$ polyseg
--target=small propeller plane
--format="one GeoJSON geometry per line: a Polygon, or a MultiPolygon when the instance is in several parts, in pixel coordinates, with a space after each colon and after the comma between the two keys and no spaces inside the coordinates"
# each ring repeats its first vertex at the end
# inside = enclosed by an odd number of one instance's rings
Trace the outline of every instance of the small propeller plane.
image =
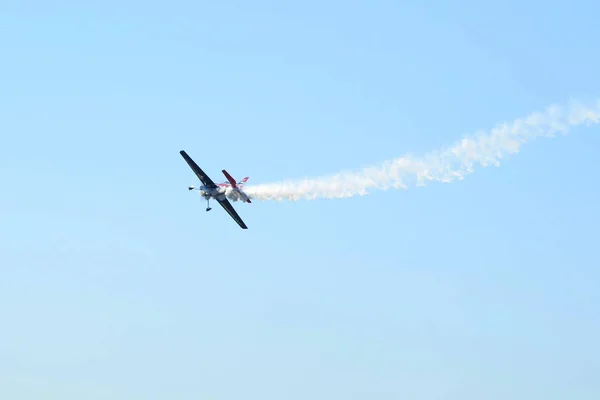
{"type": "MultiPolygon", "coordinates": [[[[183,149],[179,152],[201,182],[202,184],[198,189],[201,196],[207,200],[207,212],[211,210],[210,203],[211,198],[216,200],[229,214],[238,224],[243,229],[248,229],[227,198],[227,192],[244,201],[244,202],[251,203],[250,199],[242,189],[249,177],[246,177],[237,183],[230,174],[225,170],[221,170],[227,179],[227,182],[215,184],[183,149]]],[[[197,189],[192,185],[187,188],[190,190],[197,189]]]]}

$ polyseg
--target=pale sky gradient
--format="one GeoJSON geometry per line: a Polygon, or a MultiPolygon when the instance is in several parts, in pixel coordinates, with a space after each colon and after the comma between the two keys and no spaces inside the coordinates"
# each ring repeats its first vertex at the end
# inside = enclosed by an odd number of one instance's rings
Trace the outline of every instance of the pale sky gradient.
{"type": "Polygon", "coordinates": [[[572,99],[600,97],[598,1],[541,2],[321,1],[225,1],[109,2],[63,1],[10,1],[0,4],[0,329],[0,398],[25,400],[136,399],[298,400],[365,399],[390,400],[595,400],[600,398],[600,255],[598,251],[600,150],[600,126],[576,128],[569,136],[533,142],[498,168],[480,169],[463,181],[339,200],[233,203],[250,229],[242,231],[216,203],[209,214],[198,194],[186,190],[196,179],[178,152],[184,148],[214,180],[223,181],[222,168],[238,179],[250,175],[249,184],[315,176],[363,167],[410,153],[419,155],[453,143],[462,137],[572,99]]]}

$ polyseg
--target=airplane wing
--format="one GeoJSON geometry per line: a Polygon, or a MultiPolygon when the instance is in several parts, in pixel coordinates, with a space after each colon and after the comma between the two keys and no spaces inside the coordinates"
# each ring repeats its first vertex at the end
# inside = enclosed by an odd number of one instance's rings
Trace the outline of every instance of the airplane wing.
{"type": "Polygon", "coordinates": [[[225,198],[221,200],[217,199],[219,203],[229,214],[238,224],[242,229],[248,229],[247,227],[243,221],[237,213],[229,201],[225,198]]]}
{"type": "Polygon", "coordinates": [[[204,172],[189,156],[184,150],[179,151],[182,156],[199,179],[207,188],[216,188],[217,186],[212,180],[211,178],[207,176],[204,172]]]}

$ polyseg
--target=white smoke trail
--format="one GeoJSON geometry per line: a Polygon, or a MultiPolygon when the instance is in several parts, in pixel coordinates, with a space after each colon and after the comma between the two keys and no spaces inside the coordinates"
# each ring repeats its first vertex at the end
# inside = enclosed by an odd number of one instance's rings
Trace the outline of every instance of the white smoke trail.
{"type": "MultiPolygon", "coordinates": [[[[341,198],[367,194],[368,189],[408,188],[411,183],[422,187],[429,181],[451,182],[455,180],[462,180],[468,174],[473,172],[474,164],[478,163],[484,167],[492,165],[499,166],[499,160],[506,155],[517,153],[521,145],[539,137],[553,137],[558,133],[567,134],[570,128],[583,124],[594,124],[600,122],[600,100],[591,105],[572,102],[566,107],[552,106],[542,113],[535,113],[512,122],[498,125],[489,132],[479,132],[458,142],[451,147],[436,151],[419,158],[405,156],[354,172],[343,172],[335,175],[309,179],[247,186],[244,190],[252,199],[263,200],[291,200],[325,198],[341,198]]],[[[231,195],[232,200],[238,200],[236,195],[231,195]]]]}

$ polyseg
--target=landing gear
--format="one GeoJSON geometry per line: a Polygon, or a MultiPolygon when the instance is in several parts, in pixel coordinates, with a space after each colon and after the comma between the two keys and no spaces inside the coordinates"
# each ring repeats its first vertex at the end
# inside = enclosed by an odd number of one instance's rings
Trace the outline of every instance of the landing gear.
{"type": "Polygon", "coordinates": [[[212,209],[209,205],[209,199],[207,199],[207,206],[206,210],[207,212],[211,210],[212,209]]]}

